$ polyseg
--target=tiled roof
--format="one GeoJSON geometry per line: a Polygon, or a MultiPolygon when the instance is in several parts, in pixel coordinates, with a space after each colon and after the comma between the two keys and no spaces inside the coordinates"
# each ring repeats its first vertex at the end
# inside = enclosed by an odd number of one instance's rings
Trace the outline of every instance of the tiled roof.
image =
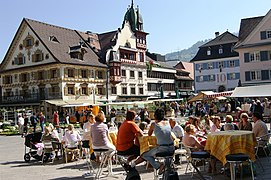
{"type": "Polygon", "coordinates": [[[225,32],[214,39],[201,46],[202,47],[206,47],[218,45],[230,43],[234,43],[238,41],[238,37],[227,31],[225,32]]]}
{"type": "Polygon", "coordinates": [[[26,22],[30,27],[36,34],[52,54],[59,62],[68,64],[85,65],[101,67],[106,67],[106,65],[102,64],[99,60],[99,59],[98,55],[88,46],[84,49],[86,49],[86,53],[84,54],[84,58],[83,60],[71,58],[68,52],[71,46],[75,46],[79,44],[81,42],[83,42],[83,38],[78,34],[82,34],[83,33],[79,33],[75,30],[70,29],[57,26],[44,23],[29,19],[24,19],[26,22]],[[57,39],[59,43],[54,42],[50,41],[50,36],[54,36],[57,39]]]}
{"type": "Polygon", "coordinates": [[[153,64],[159,64],[161,68],[174,69],[173,67],[167,64],[167,62],[157,61],[153,60],[151,57],[147,56],[146,55],[146,60],[147,62],[152,61],[155,63],[153,64]]]}
{"type": "Polygon", "coordinates": [[[190,62],[200,61],[204,60],[208,60],[224,58],[231,57],[238,57],[239,55],[237,52],[233,51],[233,48],[236,43],[237,43],[238,39],[238,37],[226,31],[226,32],[222,34],[214,39],[203,45],[199,47],[199,49],[196,55],[190,62]],[[221,46],[223,50],[223,52],[219,54],[219,50],[221,46]],[[212,54],[208,55],[207,56],[207,51],[210,50],[212,54]]]}
{"type": "Polygon", "coordinates": [[[239,40],[236,46],[241,43],[241,42],[247,38],[247,37],[261,21],[264,17],[265,16],[258,16],[260,17],[255,17],[251,18],[241,19],[240,27],[239,32],[239,40]]]}
{"type": "Polygon", "coordinates": [[[116,44],[116,40],[117,32],[119,31],[113,31],[111,32],[107,32],[102,34],[98,34],[98,36],[100,44],[101,49],[100,54],[100,55],[104,60],[106,51],[116,44]]]}

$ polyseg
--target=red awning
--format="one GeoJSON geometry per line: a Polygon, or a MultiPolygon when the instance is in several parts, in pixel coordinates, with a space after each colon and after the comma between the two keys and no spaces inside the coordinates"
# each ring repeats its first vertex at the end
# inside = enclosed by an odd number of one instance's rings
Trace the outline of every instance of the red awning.
{"type": "Polygon", "coordinates": [[[234,91],[227,91],[225,92],[215,93],[208,95],[207,94],[207,98],[211,98],[222,97],[220,96],[225,97],[230,97],[233,92],[234,91]]]}

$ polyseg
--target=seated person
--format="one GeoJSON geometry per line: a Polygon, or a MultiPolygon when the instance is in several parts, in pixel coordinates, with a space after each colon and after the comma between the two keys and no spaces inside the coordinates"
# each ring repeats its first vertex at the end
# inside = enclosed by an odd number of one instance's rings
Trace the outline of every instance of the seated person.
{"type": "Polygon", "coordinates": [[[53,147],[52,143],[53,141],[57,141],[58,143],[59,139],[53,136],[51,132],[51,128],[49,126],[45,126],[44,130],[44,134],[42,136],[41,140],[44,145],[44,153],[48,154],[48,157],[51,157],[52,156],[51,152],[53,151],[53,147]],[[45,147],[47,146],[50,148],[45,147]]]}
{"type": "Polygon", "coordinates": [[[239,130],[238,126],[237,125],[232,123],[233,121],[233,117],[231,115],[227,115],[225,119],[226,120],[226,124],[224,125],[221,127],[221,131],[224,131],[225,129],[225,125],[226,125],[228,131],[229,130],[239,130]]]}
{"type": "Polygon", "coordinates": [[[209,115],[205,115],[204,118],[203,126],[203,130],[205,133],[206,134],[210,133],[211,126],[213,125],[213,121],[212,123],[211,118],[209,115]]]}
{"type": "Polygon", "coordinates": [[[118,154],[128,155],[132,155],[128,158],[128,162],[135,158],[139,156],[140,154],[139,142],[137,137],[142,136],[143,136],[143,132],[142,131],[134,121],[136,116],[136,112],[134,111],[129,110],[126,115],[126,119],[120,126],[118,130],[117,140],[117,144],[116,148],[118,152],[118,154]]]}
{"type": "MultiPolygon", "coordinates": [[[[110,141],[109,139],[109,135],[108,126],[104,123],[105,119],[105,118],[104,114],[100,113],[95,117],[95,121],[96,121],[92,126],[91,124],[90,134],[91,132],[92,145],[93,149],[108,149],[108,155],[110,159],[115,153],[116,148],[115,147],[110,141]]],[[[112,167],[112,161],[107,161],[110,163],[108,167],[112,167]]],[[[111,170],[113,169],[108,169],[111,170]]]]}
{"type": "Polygon", "coordinates": [[[221,120],[219,116],[214,116],[213,119],[213,125],[211,127],[210,131],[212,132],[216,132],[220,131],[221,127],[221,120]]]}
{"type": "Polygon", "coordinates": [[[189,116],[189,118],[187,122],[185,124],[185,128],[188,124],[192,124],[194,117],[195,116],[189,116]]]}
{"type": "MultiPolygon", "coordinates": [[[[163,109],[157,109],[155,112],[154,116],[156,121],[152,123],[148,132],[149,137],[150,136],[154,133],[157,139],[157,146],[146,152],[142,155],[142,159],[149,161],[150,163],[156,170],[159,169],[158,174],[162,174],[164,170],[164,164],[157,162],[155,159],[157,153],[171,153],[173,154],[175,150],[174,143],[171,134],[171,128],[169,122],[164,120],[165,113],[163,109]]],[[[137,162],[134,163],[137,164],[137,162]]]]}
{"type": "Polygon", "coordinates": [[[242,113],[240,116],[240,121],[238,125],[239,129],[239,130],[243,130],[252,131],[252,124],[248,121],[248,117],[249,118],[247,113],[242,113]]]}
{"type": "Polygon", "coordinates": [[[73,124],[69,124],[68,126],[68,130],[65,131],[65,135],[63,136],[63,140],[61,140],[65,143],[65,147],[70,148],[77,148],[77,145],[78,147],[80,140],[81,142],[81,137],[78,132],[78,131],[75,130],[73,124]]]}
{"type": "Polygon", "coordinates": [[[268,129],[266,123],[265,124],[262,120],[262,115],[260,113],[256,112],[255,111],[252,115],[252,119],[254,123],[254,126],[252,131],[257,139],[257,137],[261,137],[264,136],[268,134],[268,129]]]}
{"type": "MultiPolygon", "coordinates": [[[[184,131],[182,127],[177,123],[175,118],[170,118],[169,121],[170,127],[171,125],[171,130],[174,134],[179,140],[181,142],[184,135],[184,131]]],[[[181,155],[177,154],[175,155],[175,159],[174,163],[176,164],[180,164],[180,158],[179,156],[181,155]]]]}
{"type": "Polygon", "coordinates": [[[204,146],[201,143],[197,138],[195,135],[195,130],[196,130],[194,125],[190,124],[185,127],[185,133],[183,139],[183,144],[188,147],[190,147],[193,149],[190,151],[202,151],[204,150],[204,146]]]}
{"type": "Polygon", "coordinates": [[[197,131],[201,131],[200,124],[200,119],[198,117],[194,117],[192,121],[192,125],[194,125],[196,130],[197,131]]]}

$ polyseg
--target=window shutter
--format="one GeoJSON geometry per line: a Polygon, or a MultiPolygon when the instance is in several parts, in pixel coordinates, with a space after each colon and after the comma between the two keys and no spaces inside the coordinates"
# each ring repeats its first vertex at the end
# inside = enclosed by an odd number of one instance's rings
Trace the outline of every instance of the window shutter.
{"type": "Polygon", "coordinates": [[[14,59],[14,64],[18,65],[18,58],[16,56],[14,59]]]}
{"type": "Polygon", "coordinates": [[[38,72],[34,72],[34,79],[37,80],[38,80],[38,72]]]}
{"type": "Polygon", "coordinates": [[[262,79],[260,80],[269,80],[269,70],[261,70],[261,77],[262,79]]]}
{"type": "Polygon", "coordinates": [[[82,77],[82,70],[80,69],[79,68],[78,73],[79,79],[83,78],[82,77]]]}
{"type": "Polygon", "coordinates": [[[208,69],[208,64],[207,63],[203,63],[203,68],[204,70],[208,69]]]}
{"type": "Polygon", "coordinates": [[[27,81],[30,81],[30,73],[27,73],[27,81]]]}
{"type": "Polygon", "coordinates": [[[203,81],[208,81],[208,76],[203,76],[203,81]]]}
{"type": "Polygon", "coordinates": [[[73,69],[74,73],[74,78],[77,79],[78,79],[78,71],[80,70],[76,69],[73,69]]]}
{"type": "Polygon", "coordinates": [[[64,76],[65,78],[68,77],[68,69],[66,68],[64,68],[64,76]]]}
{"type": "Polygon", "coordinates": [[[268,51],[260,51],[260,60],[263,61],[267,61],[268,59],[268,51]]]}
{"type": "Polygon", "coordinates": [[[229,73],[227,73],[227,78],[228,80],[232,80],[229,73]]]}
{"type": "Polygon", "coordinates": [[[44,79],[48,79],[48,71],[44,71],[43,73],[44,77],[44,79]]]}
{"type": "Polygon", "coordinates": [[[68,94],[68,87],[66,85],[64,88],[64,95],[67,96],[68,94]]]}
{"type": "Polygon", "coordinates": [[[251,81],[250,72],[251,71],[246,71],[245,74],[245,81],[251,81]]]}
{"type": "Polygon", "coordinates": [[[196,76],[196,82],[199,82],[199,76],[196,76]]]}
{"type": "Polygon", "coordinates": [[[25,61],[25,56],[23,56],[23,64],[27,63],[25,61]]]}
{"type": "Polygon", "coordinates": [[[199,70],[199,64],[196,64],[196,70],[199,70]]]}
{"type": "Polygon", "coordinates": [[[229,66],[229,61],[224,61],[224,68],[230,67],[229,66]]]}
{"type": "Polygon", "coordinates": [[[240,73],[235,73],[235,75],[236,79],[240,79],[240,73]]]}
{"type": "Polygon", "coordinates": [[[239,60],[235,60],[234,64],[235,62],[235,67],[239,67],[240,65],[240,64],[239,60]]]}
{"type": "Polygon", "coordinates": [[[35,59],[35,54],[32,54],[32,62],[36,62],[35,59]]]}
{"type": "Polygon", "coordinates": [[[57,78],[60,78],[60,69],[61,71],[60,67],[58,70],[57,68],[57,78]]]}
{"type": "Polygon", "coordinates": [[[260,34],[261,40],[267,39],[266,32],[267,31],[261,31],[260,34]]]}
{"type": "Polygon", "coordinates": [[[214,69],[218,69],[218,62],[215,62],[214,65],[214,69]]]}
{"type": "Polygon", "coordinates": [[[244,62],[250,62],[249,57],[249,53],[244,53],[244,62]]]}

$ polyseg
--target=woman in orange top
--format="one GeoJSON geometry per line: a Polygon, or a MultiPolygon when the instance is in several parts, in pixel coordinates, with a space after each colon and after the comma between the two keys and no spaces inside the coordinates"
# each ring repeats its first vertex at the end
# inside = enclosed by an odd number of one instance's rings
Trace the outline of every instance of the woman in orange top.
{"type": "Polygon", "coordinates": [[[139,141],[138,141],[137,137],[143,136],[143,132],[142,131],[134,121],[136,114],[136,112],[134,111],[129,110],[126,115],[126,119],[121,125],[118,131],[117,140],[117,144],[116,148],[118,152],[118,154],[127,155],[133,155],[129,157],[128,160],[129,161],[135,158],[140,155],[139,141]]]}

